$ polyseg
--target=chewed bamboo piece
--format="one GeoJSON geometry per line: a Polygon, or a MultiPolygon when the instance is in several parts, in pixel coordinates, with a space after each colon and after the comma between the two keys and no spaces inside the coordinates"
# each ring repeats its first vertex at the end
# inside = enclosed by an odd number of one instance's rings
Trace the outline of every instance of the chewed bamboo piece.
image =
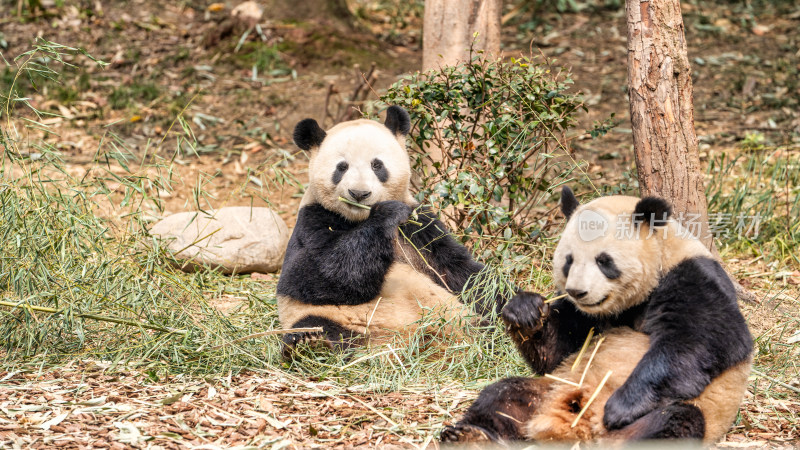
{"type": "MultiPolygon", "coordinates": [[[[595,347],[591,354],[578,383],[546,373],[544,377],[552,379],[578,388],[582,387],[584,380],[598,350],[606,337],[601,336],[596,343],[595,347]]],[[[613,372],[610,369],[598,385],[595,390],[581,410],[572,423],[571,428],[575,427],[593,402],[595,400],[613,372]]],[[[573,372],[580,362],[588,346],[594,335],[594,328],[590,328],[584,343],[573,364],[570,371],[573,372]]],[[[548,300],[553,301],[565,296],[563,295],[556,298],[548,300]]]]}
{"type": "Polygon", "coordinates": [[[579,384],[572,381],[561,378],[548,373],[544,374],[544,377],[549,378],[554,380],[577,387],[581,387],[580,386],[579,384]]]}
{"type": "MultiPolygon", "coordinates": [[[[338,200],[349,205],[361,208],[362,209],[371,210],[371,207],[360,203],[349,200],[343,197],[339,196],[338,200]]],[[[423,225],[420,222],[412,220],[407,220],[406,223],[410,223],[414,225],[421,226],[423,225]]]]}
{"type": "MultiPolygon", "coordinates": [[[[586,338],[584,343],[581,348],[570,370],[572,373],[580,362],[594,334],[594,328],[592,327],[589,331],[586,338]]],[[[588,369],[588,363],[587,366],[588,369]]]]}
{"type": "Polygon", "coordinates": [[[569,294],[562,294],[562,295],[544,300],[544,303],[547,304],[551,303],[555,301],[566,297],[569,294]]]}
{"type": "Polygon", "coordinates": [[[346,198],[340,196],[339,195],[338,200],[349,205],[361,208],[362,209],[370,210],[371,208],[370,206],[366,205],[346,199],[346,198]]]}
{"type": "Polygon", "coordinates": [[[596,398],[613,372],[610,369],[606,374],[602,380],[598,385],[596,389],[582,409],[571,425],[571,428],[574,428],[592,403],[596,398]]]}
{"type": "Polygon", "coordinates": [[[596,344],[595,348],[592,353],[583,372],[578,385],[582,385],[586,375],[600,346],[604,340],[605,338],[604,336],[600,337],[600,338],[596,344]]]}

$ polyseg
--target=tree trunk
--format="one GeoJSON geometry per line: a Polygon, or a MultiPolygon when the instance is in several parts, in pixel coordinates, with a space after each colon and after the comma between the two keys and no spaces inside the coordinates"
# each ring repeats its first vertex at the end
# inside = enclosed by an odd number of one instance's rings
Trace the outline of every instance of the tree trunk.
{"type": "Polygon", "coordinates": [[[635,155],[642,196],[656,195],[669,199],[673,206],[676,218],[698,237],[713,253],[713,238],[709,230],[707,204],[698,152],[698,143],[693,122],[692,82],[679,0],[626,0],[628,27],[628,75],[631,116],[635,155]]]}
{"type": "Polygon", "coordinates": [[[424,9],[423,36],[423,71],[436,68],[457,64],[468,60],[470,46],[475,39],[474,49],[498,56],[500,48],[500,32],[502,0],[426,0],[424,9]]]}
{"type": "MultiPolygon", "coordinates": [[[[626,0],[628,27],[628,78],[634,150],[642,196],[656,195],[669,199],[673,206],[676,218],[691,231],[717,256],[708,220],[708,209],[698,151],[698,143],[694,127],[693,110],[693,91],[682,17],[679,0],[626,0]]],[[[751,303],[756,302],[756,296],[747,290],[731,275],[739,299],[751,303]]]]}

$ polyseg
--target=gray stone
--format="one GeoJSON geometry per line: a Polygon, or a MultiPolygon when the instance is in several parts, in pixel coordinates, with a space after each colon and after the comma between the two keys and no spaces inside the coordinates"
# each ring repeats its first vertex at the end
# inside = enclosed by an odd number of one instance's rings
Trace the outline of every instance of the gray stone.
{"type": "Polygon", "coordinates": [[[277,213],[265,207],[245,207],[223,207],[210,215],[200,212],[184,212],[171,215],[156,223],[150,230],[151,234],[166,242],[168,247],[181,263],[181,270],[192,271],[200,267],[220,268],[223,273],[274,272],[280,269],[290,235],[287,226],[277,213]]]}

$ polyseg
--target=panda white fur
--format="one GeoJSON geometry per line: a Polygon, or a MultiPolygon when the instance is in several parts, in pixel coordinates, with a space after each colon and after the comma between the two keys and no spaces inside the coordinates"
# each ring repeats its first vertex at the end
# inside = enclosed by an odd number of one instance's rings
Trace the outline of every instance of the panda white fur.
{"type": "MultiPolygon", "coordinates": [[[[409,190],[411,171],[404,140],[410,128],[410,119],[406,111],[396,105],[387,108],[385,124],[369,120],[355,120],[338,124],[326,132],[311,118],[298,123],[294,131],[294,141],[301,149],[309,151],[309,184],[301,203],[295,228],[289,242],[277,289],[279,320],[283,328],[323,327],[322,333],[290,333],[283,337],[285,355],[290,353],[298,343],[311,341],[340,349],[375,341],[401,332],[410,333],[426,311],[434,310],[450,322],[469,314],[469,309],[461,303],[458,296],[472,275],[480,271],[484,266],[473,260],[467,249],[456,242],[434,214],[421,208],[414,213],[414,223],[406,221],[417,205],[409,190]],[[339,197],[370,207],[365,209],[342,202],[339,197]]],[[[492,308],[493,298],[475,306],[482,314],[492,308]]]]}
{"type": "Polygon", "coordinates": [[[721,438],[732,424],[746,388],[751,365],[752,339],[737,304],[734,287],[720,264],[700,242],[671,218],[671,206],[661,198],[617,196],[602,197],[580,207],[570,188],[563,188],[561,209],[569,220],[554,254],[554,284],[569,297],[547,305],[539,295],[520,291],[503,310],[502,317],[514,342],[536,375],[549,374],[578,383],[589,358],[585,356],[574,372],[570,368],[591,327],[605,336],[580,388],[548,378],[508,378],[486,388],[459,423],[442,431],[443,441],[520,440],[606,441],[677,438],[700,439],[709,444],[721,438]],[[613,372],[593,403],[573,428],[573,422],[608,371],[613,372]]]}

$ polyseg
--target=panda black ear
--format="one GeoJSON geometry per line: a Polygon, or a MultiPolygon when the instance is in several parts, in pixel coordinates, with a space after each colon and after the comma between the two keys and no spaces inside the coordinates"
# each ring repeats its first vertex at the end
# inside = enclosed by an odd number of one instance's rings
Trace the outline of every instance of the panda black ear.
{"type": "Polygon", "coordinates": [[[308,118],[299,122],[296,126],[293,133],[293,140],[298,147],[304,150],[308,150],[314,147],[318,147],[322,142],[326,136],[326,132],[322,129],[314,119],[308,118]]]}
{"type": "Polygon", "coordinates": [[[579,203],[572,190],[567,186],[563,186],[562,190],[561,199],[561,211],[568,220],[579,205],[579,203]]]}
{"type": "Polygon", "coordinates": [[[672,209],[669,203],[661,197],[643,197],[636,205],[633,215],[633,222],[636,224],[646,223],[650,226],[655,227],[665,226],[672,213],[672,209]]]}
{"type": "Polygon", "coordinates": [[[410,116],[403,108],[393,105],[388,108],[386,112],[385,126],[396,136],[399,134],[404,136],[408,134],[410,130],[410,116]]]}

